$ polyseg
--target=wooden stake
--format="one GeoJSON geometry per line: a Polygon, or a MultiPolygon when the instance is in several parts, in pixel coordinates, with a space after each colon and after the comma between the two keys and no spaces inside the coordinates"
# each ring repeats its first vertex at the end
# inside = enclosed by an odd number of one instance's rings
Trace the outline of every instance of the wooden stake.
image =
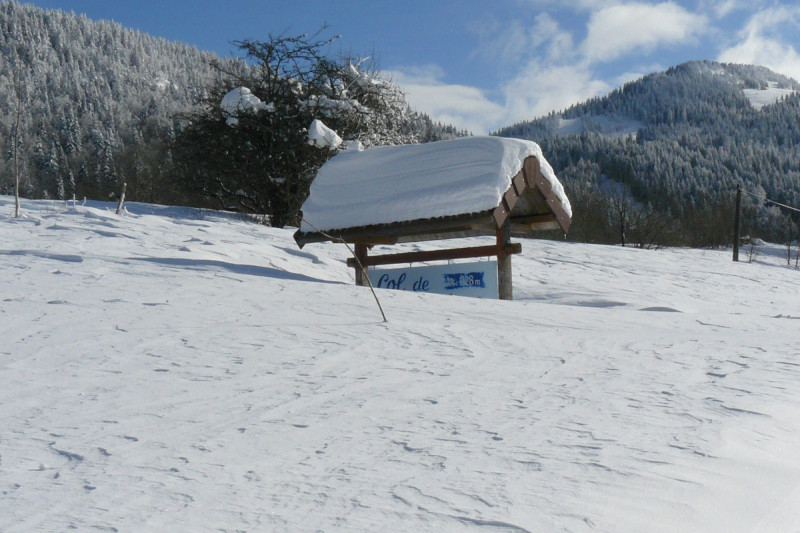
{"type": "Polygon", "coordinates": [[[121,193],[118,205],[116,210],[116,214],[119,215],[124,205],[125,196],[127,184],[123,183],[122,193],[121,193]]]}

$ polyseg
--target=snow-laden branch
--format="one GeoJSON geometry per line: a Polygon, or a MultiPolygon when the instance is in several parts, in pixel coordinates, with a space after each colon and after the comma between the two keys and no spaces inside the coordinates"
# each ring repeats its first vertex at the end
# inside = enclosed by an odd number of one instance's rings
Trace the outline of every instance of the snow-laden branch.
{"type": "Polygon", "coordinates": [[[308,133],[308,143],[319,148],[324,148],[326,147],[331,150],[336,150],[343,142],[340,136],[335,131],[328,127],[319,119],[314,119],[310,126],[308,133]]]}
{"type": "Polygon", "coordinates": [[[274,103],[263,103],[248,87],[238,87],[225,94],[219,106],[228,117],[226,123],[234,127],[238,122],[237,116],[246,113],[256,113],[261,110],[274,111],[274,103]]]}

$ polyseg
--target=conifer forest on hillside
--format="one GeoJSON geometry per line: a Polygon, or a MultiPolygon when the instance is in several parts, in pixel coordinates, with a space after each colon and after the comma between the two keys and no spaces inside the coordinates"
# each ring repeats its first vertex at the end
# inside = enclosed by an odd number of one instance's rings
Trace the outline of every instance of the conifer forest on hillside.
{"type": "MultiPolygon", "coordinates": [[[[337,151],[313,146],[307,143],[309,125],[317,118],[341,134],[346,144],[357,142],[362,146],[435,141],[469,134],[409,108],[400,89],[382,75],[368,59],[337,54],[327,27],[310,36],[268,35],[261,41],[239,41],[240,58],[221,58],[188,45],[152,37],[114,23],[13,2],[1,2],[0,11],[0,143],[0,194],[13,194],[17,181],[21,197],[60,200],[114,198],[127,183],[127,197],[136,201],[218,208],[265,215],[277,226],[296,224],[300,207],[316,170],[337,151]],[[221,104],[225,94],[244,86],[260,104],[231,114],[221,104]]],[[[744,191],[742,233],[779,243],[798,239],[798,213],[778,205],[800,207],[800,92],[799,83],[762,67],[694,61],[640,78],[610,93],[547,116],[502,128],[494,134],[536,140],[566,188],[576,214],[569,239],[602,243],[620,243],[647,247],[667,245],[722,246],[731,244],[735,188],[744,191]]]]}

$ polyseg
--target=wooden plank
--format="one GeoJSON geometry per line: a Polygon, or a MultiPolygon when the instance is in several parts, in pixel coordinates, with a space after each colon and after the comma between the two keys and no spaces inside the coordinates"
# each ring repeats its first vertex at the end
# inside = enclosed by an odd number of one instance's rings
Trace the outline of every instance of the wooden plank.
{"type": "MultiPolygon", "coordinates": [[[[498,247],[494,245],[484,246],[426,251],[399,253],[364,257],[364,266],[374,266],[420,262],[495,256],[498,256],[498,247]]],[[[509,243],[502,251],[504,255],[521,254],[521,243],[509,243]]],[[[356,262],[352,257],[347,260],[347,266],[356,267],[356,262]]]]}
{"type": "Polygon", "coordinates": [[[401,238],[407,239],[431,234],[464,232],[483,225],[490,225],[492,221],[487,215],[473,215],[451,219],[437,219],[418,221],[407,224],[402,223],[378,228],[366,228],[343,233],[342,238],[349,242],[360,242],[368,244],[395,244],[401,238]]]}
{"type": "Polygon", "coordinates": [[[540,170],[539,163],[536,158],[530,157],[525,160],[523,167],[529,180],[533,182],[546,199],[548,206],[554,214],[558,223],[563,230],[567,232],[571,223],[571,218],[564,210],[560,201],[553,192],[551,183],[543,176],[540,170]]]}
{"type": "Polygon", "coordinates": [[[522,169],[511,179],[511,184],[502,196],[501,201],[497,208],[494,210],[493,217],[495,221],[495,227],[499,228],[503,226],[510,215],[519,198],[524,192],[526,188],[525,186],[523,170],[522,169]]]}
{"type": "Polygon", "coordinates": [[[512,212],[516,197],[513,194],[513,190],[509,189],[503,196],[501,200],[505,213],[507,214],[506,219],[510,216],[511,212],[512,212]]]}
{"type": "MultiPolygon", "coordinates": [[[[336,238],[340,238],[350,243],[379,244],[396,244],[400,238],[405,242],[414,242],[427,239],[414,238],[434,234],[467,232],[477,229],[485,229],[493,232],[494,222],[491,210],[486,212],[433,219],[428,219],[397,223],[390,225],[368,226],[338,230],[331,230],[325,232],[336,238]]],[[[301,247],[308,243],[326,242],[331,240],[316,232],[298,232],[294,236],[296,241],[301,247]]]]}
{"type": "Polygon", "coordinates": [[[501,201],[497,208],[495,208],[492,214],[495,226],[495,229],[501,227],[503,225],[510,214],[506,208],[503,202],[501,201]]]}
{"type": "Polygon", "coordinates": [[[524,170],[522,170],[512,179],[512,184],[517,192],[517,196],[522,196],[528,187],[525,181],[524,176],[524,170]]]}
{"type": "Polygon", "coordinates": [[[523,216],[515,216],[510,219],[513,224],[527,225],[531,225],[531,226],[544,224],[546,223],[557,222],[556,214],[552,213],[546,213],[546,214],[523,216]]]}
{"type": "Polygon", "coordinates": [[[411,243],[415,242],[428,241],[463,238],[494,236],[495,232],[493,225],[488,224],[484,227],[464,231],[441,233],[436,233],[417,235],[409,237],[398,237],[396,244],[411,243]]]}
{"type": "Polygon", "coordinates": [[[540,172],[540,165],[538,159],[534,157],[529,157],[523,162],[523,166],[522,170],[524,179],[526,183],[529,188],[536,188],[535,175],[540,172]]]}

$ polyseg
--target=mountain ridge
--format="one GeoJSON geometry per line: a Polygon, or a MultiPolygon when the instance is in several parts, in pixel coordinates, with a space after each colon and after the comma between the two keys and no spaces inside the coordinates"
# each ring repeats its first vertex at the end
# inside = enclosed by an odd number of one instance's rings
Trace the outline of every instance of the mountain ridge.
{"type": "MultiPolygon", "coordinates": [[[[538,141],[577,209],[570,239],[609,243],[720,245],[731,243],[731,204],[733,191],[741,185],[746,191],[744,231],[774,241],[795,240],[799,221],[762,201],[765,197],[790,206],[800,206],[800,95],[798,82],[762,67],[693,61],[632,81],[602,97],[594,98],[557,113],[502,128],[494,134],[538,141]]],[[[109,198],[127,182],[129,198],[150,202],[192,204],[192,195],[183,190],[171,145],[190,109],[220,76],[210,63],[223,61],[227,70],[247,69],[242,59],[222,58],[184,43],[153,37],[109,21],[91,21],[85,16],[10,2],[0,3],[0,55],[8,67],[0,73],[0,105],[9,110],[22,107],[18,131],[11,111],[0,119],[0,137],[5,158],[0,158],[0,193],[12,194],[14,141],[20,154],[21,195],[32,198],[109,198]]],[[[419,114],[420,140],[430,141],[462,134],[450,126],[433,123],[427,115],[419,114]]]]}
{"type": "Polygon", "coordinates": [[[570,195],[591,208],[586,218],[578,213],[575,238],[599,242],[625,242],[624,232],[636,232],[644,225],[643,218],[657,219],[663,230],[658,240],[661,244],[721,245],[732,242],[732,194],[739,185],[748,193],[743,222],[745,231],[779,242],[797,239],[797,221],[793,214],[763,202],[764,197],[792,206],[800,206],[800,99],[800,83],[763,67],[694,61],[642,77],[608,94],[532,121],[519,123],[500,130],[495,134],[538,141],[570,195]],[[774,102],[752,100],[762,93],[774,95],[774,102]],[[621,187],[600,187],[604,180],[615,182],[621,187]],[[608,128],[609,124],[624,125],[621,129],[608,128]]]}

